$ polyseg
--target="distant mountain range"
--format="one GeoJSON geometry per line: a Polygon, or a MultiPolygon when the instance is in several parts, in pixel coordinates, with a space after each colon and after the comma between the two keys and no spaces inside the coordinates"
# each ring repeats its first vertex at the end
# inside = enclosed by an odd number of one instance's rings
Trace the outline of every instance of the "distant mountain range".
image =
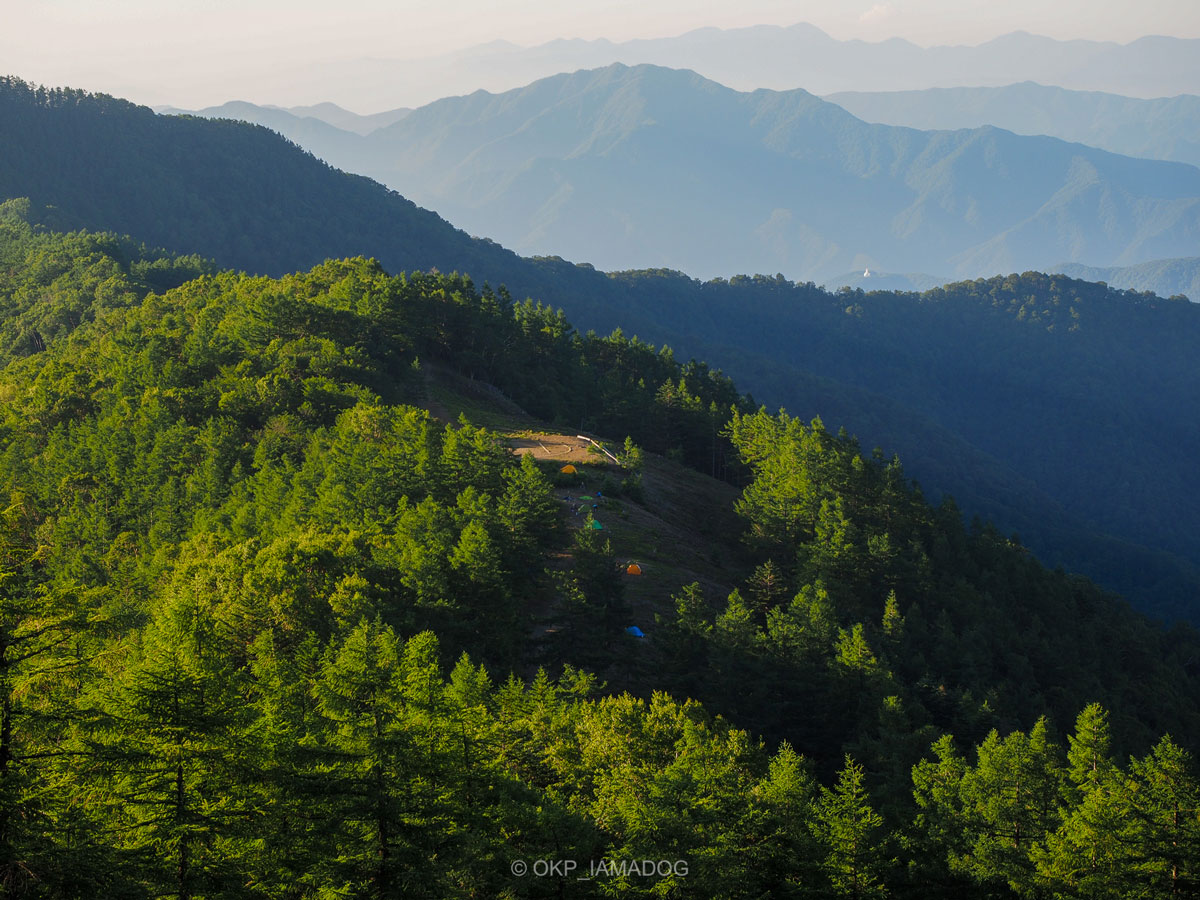
{"type": "Polygon", "coordinates": [[[1047,135],[1134,157],[1178,161],[1200,166],[1200,96],[1184,95],[1148,100],[1091,91],[1074,91],[1027,82],[999,87],[934,88],[920,91],[842,92],[824,97],[866,121],[928,130],[974,128],[990,125],[1026,135],[1047,135]]]}
{"type": "Polygon", "coordinates": [[[190,110],[169,106],[154,107],[155,112],[166,115],[188,114],[208,118],[225,118],[261,124],[285,135],[299,143],[298,137],[303,136],[310,141],[319,141],[324,138],[338,140],[346,132],[361,136],[391,125],[405,117],[412,109],[400,108],[369,115],[359,115],[330,102],[313,105],[287,108],[269,105],[259,105],[242,101],[231,101],[220,105],[197,110],[190,110]]]}
{"type": "MultiPolygon", "coordinates": [[[[524,254],[551,254],[590,261],[607,269],[669,267],[706,278],[738,272],[774,272],[819,282],[868,267],[895,272],[923,271],[965,277],[1052,267],[1062,262],[1120,265],[1195,254],[1200,233],[1200,169],[1180,164],[1133,159],[1045,137],[1019,136],[993,127],[932,132],[867,123],[803,90],[737,92],[690,72],[650,66],[615,67],[560,75],[497,96],[483,92],[437,101],[361,138],[309,119],[287,120],[284,133],[334,165],[375,178],[475,234],[487,235],[524,254]]],[[[255,120],[275,127],[278,111],[258,110],[255,120]]]]}
{"type": "Polygon", "coordinates": [[[1200,257],[1158,260],[1127,267],[1093,267],[1076,264],[1059,265],[1055,270],[1071,277],[1091,281],[1102,281],[1116,288],[1140,291],[1150,291],[1164,296],[1183,295],[1194,301],[1200,301],[1200,257]]]}
{"type": "Polygon", "coordinates": [[[1200,92],[1200,41],[1149,35],[1128,44],[1079,40],[1061,41],[1017,31],[976,46],[939,46],[924,48],[901,39],[872,42],[835,39],[814,26],[802,23],[786,27],[765,25],[733,29],[704,28],[674,37],[613,42],[606,40],[557,40],[530,48],[499,41],[427,58],[390,59],[370,58],[315,62],[261,71],[255,81],[263,97],[330,99],[352,108],[378,110],[422,105],[442,97],[483,89],[505,91],[557,73],[608,66],[649,64],[689,69],[739,90],[803,88],[818,95],[844,91],[919,90],[932,87],[1004,85],[1027,80],[1078,90],[1098,90],[1143,98],[1200,92]]]}
{"type": "Polygon", "coordinates": [[[280,107],[274,108],[300,118],[315,118],[341,129],[364,135],[380,128],[393,124],[401,119],[412,110],[405,108],[399,108],[367,115],[360,115],[349,111],[329,102],[313,105],[284,108],[280,107]]]}
{"type": "MultiPolygon", "coordinates": [[[[1093,91],[1077,91],[1027,82],[997,87],[933,88],[917,91],[842,92],[824,96],[866,122],[929,130],[949,130],[995,126],[1018,134],[1051,136],[1130,156],[1200,165],[1200,96],[1184,95],[1149,100],[1093,91]]],[[[362,116],[331,103],[288,108],[234,101],[194,111],[168,106],[154,108],[161,114],[191,114],[211,118],[228,118],[264,124],[320,155],[339,152],[339,144],[332,142],[324,153],[325,141],[344,141],[344,130],[362,136],[395,123],[412,111],[409,107],[362,116]],[[332,133],[314,126],[312,119],[335,127],[332,133]]]]}
{"type": "MultiPolygon", "coordinates": [[[[992,517],[1004,531],[1015,530],[1047,563],[1085,572],[1167,616],[1193,616],[1200,589],[1200,516],[1192,499],[1200,493],[1200,474],[1186,449],[1200,445],[1200,425],[1186,411],[1200,406],[1200,379],[1193,361],[1200,336],[1200,306],[1128,295],[1062,277],[1014,276],[961,284],[920,295],[826,290],[773,277],[735,277],[703,282],[666,270],[610,274],[555,258],[523,259],[490,240],[475,239],[378,184],[334,170],[262,127],[233,122],[161,116],[114,98],[35,88],[0,78],[0,197],[30,197],[33,216],[47,225],[112,229],[175,251],[203,253],[224,265],[272,275],[305,269],[330,256],[373,255],[392,271],[436,268],[459,271],[564,308],[578,327],[607,333],[616,327],[724,368],[760,400],[849,429],[870,446],[896,451],[933,496],[952,492],[963,510],[992,517]]],[[[797,95],[790,100],[854,123],[848,113],[814,98],[797,95]]],[[[731,110],[741,114],[739,95],[718,88],[731,110]]],[[[1175,163],[1138,163],[1148,167],[1197,172],[1175,163]]],[[[613,140],[613,155],[626,153],[622,140],[613,140]]],[[[623,135],[619,118],[606,134],[623,135]]]]}
{"type": "MultiPolygon", "coordinates": [[[[190,115],[212,119],[227,119],[261,125],[286,137],[321,159],[336,165],[338,160],[355,158],[359,154],[363,136],[377,129],[364,126],[363,120],[368,117],[359,117],[330,103],[321,104],[321,115],[302,114],[290,109],[258,105],[242,101],[231,101],[221,105],[198,110],[186,110],[173,107],[160,107],[155,110],[162,115],[190,115]]],[[[389,124],[400,120],[396,118],[388,117],[389,124]]],[[[402,115],[408,110],[398,110],[402,115]]]]}

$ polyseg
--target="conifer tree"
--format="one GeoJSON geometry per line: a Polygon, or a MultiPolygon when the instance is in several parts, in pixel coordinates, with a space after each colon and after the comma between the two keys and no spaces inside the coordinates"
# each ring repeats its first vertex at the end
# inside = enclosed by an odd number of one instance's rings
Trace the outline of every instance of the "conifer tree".
{"type": "Polygon", "coordinates": [[[624,596],[624,584],[609,540],[602,531],[591,527],[595,520],[589,514],[581,528],[575,532],[573,546],[574,561],[573,574],[589,606],[595,609],[600,631],[594,637],[608,647],[623,635],[625,629],[630,623],[630,612],[624,596]]]}
{"type": "Polygon", "coordinates": [[[970,853],[973,834],[963,800],[963,784],[969,768],[967,762],[957,750],[951,735],[943,735],[932,744],[933,759],[925,759],[915,765],[912,771],[913,796],[916,806],[916,814],[912,826],[904,836],[909,863],[905,878],[930,897],[954,898],[962,896],[972,883],[962,863],[970,853]]]}
{"type": "Polygon", "coordinates": [[[694,582],[673,595],[675,610],[673,618],[659,617],[660,634],[657,640],[661,644],[668,671],[675,679],[674,688],[680,694],[693,697],[704,680],[704,674],[708,665],[713,627],[704,595],[698,582],[694,582]]]}
{"type": "Polygon", "coordinates": [[[815,825],[818,838],[825,850],[824,871],[835,896],[857,898],[881,897],[886,895],[884,877],[887,865],[882,818],[872,809],[865,789],[863,768],[847,755],[834,789],[822,788],[816,811],[815,825]]]}
{"type": "Polygon", "coordinates": [[[1044,844],[1033,848],[1032,857],[1037,862],[1039,880],[1047,882],[1057,890],[1088,898],[1117,898],[1128,896],[1135,887],[1132,877],[1132,820],[1130,814],[1130,782],[1111,759],[1108,714],[1099,704],[1091,704],[1078,715],[1074,733],[1067,738],[1069,746],[1063,792],[1065,802],[1060,812],[1062,823],[1057,830],[1047,835],[1044,844]]]}
{"type": "Polygon", "coordinates": [[[181,900],[229,891],[244,880],[248,832],[260,820],[247,786],[256,779],[252,709],[246,704],[240,676],[229,659],[220,623],[213,614],[210,598],[198,598],[184,587],[167,596],[148,625],[126,671],[102,707],[104,727],[99,754],[112,785],[109,814],[127,852],[142,865],[149,883],[181,900]]]}
{"type": "Polygon", "coordinates": [[[1145,758],[1131,760],[1130,824],[1133,831],[1132,868],[1140,890],[1150,897],[1177,897],[1195,893],[1200,886],[1200,786],[1195,773],[1193,756],[1165,736],[1145,758]]]}
{"type": "Polygon", "coordinates": [[[753,866],[767,895],[773,897],[810,897],[814,887],[823,881],[824,845],[812,825],[819,792],[806,760],[785,741],[771,759],[766,774],[754,788],[754,800],[762,810],[761,845],[756,848],[753,866]]]}
{"type": "Polygon", "coordinates": [[[1068,736],[1068,744],[1065,791],[1069,805],[1095,791],[1112,775],[1116,767],[1111,757],[1111,737],[1108,712],[1099,704],[1094,702],[1081,711],[1076,721],[1074,733],[1068,736]]]}
{"type": "Polygon", "coordinates": [[[497,502],[497,513],[508,534],[506,550],[509,571],[528,580],[538,568],[540,550],[549,540],[558,523],[558,506],[554,498],[551,484],[540,471],[531,454],[521,454],[519,465],[507,469],[503,474],[504,490],[497,502]]]}
{"type": "Polygon", "coordinates": [[[786,590],[786,583],[782,572],[773,560],[768,559],[765,563],[757,567],[748,581],[749,588],[759,610],[764,613],[779,604],[784,598],[786,590]]]}
{"type": "Polygon", "coordinates": [[[894,644],[900,640],[903,634],[904,618],[900,611],[896,593],[892,589],[886,598],[882,621],[882,628],[889,641],[894,644]]]}
{"type": "Polygon", "coordinates": [[[754,646],[757,630],[752,613],[739,593],[736,589],[728,596],[725,611],[716,619],[714,630],[716,639],[728,652],[744,654],[754,646]]]}
{"type": "Polygon", "coordinates": [[[77,651],[85,617],[77,591],[46,584],[44,562],[49,548],[38,542],[36,510],[30,498],[14,492],[0,511],[0,884],[17,892],[29,881],[54,883],[56,874],[72,876],[61,868],[68,855],[67,848],[54,845],[63,823],[55,821],[69,797],[70,763],[77,750],[68,739],[71,729],[62,726],[74,718],[69,699],[63,690],[81,666],[77,651]]]}
{"type": "Polygon", "coordinates": [[[977,766],[967,770],[962,780],[960,794],[969,849],[954,864],[981,882],[993,881],[1008,885],[1017,892],[1030,891],[1035,880],[1031,851],[1046,833],[1058,827],[1061,774],[1057,748],[1049,741],[1047,722],[1040,718],[1028,735],[1017,730],[1004,739],[994,730],[978,748],[977,766]]]}
{"type": "Polygon", "coordinates": [[[409,651],[385,624],[365,621],[329,649],[316,691],[325,730],[320,738],[325,761],[319,769],[326,793],[322,810],[328,850],[324,856],[324,878],[334,890],[388,900],[429,892],[431,874],[422,847],[437,839],[440,828],[434,808],[439,792],[435,761],[430,757],[437,740],[431,740],[429,714],[439,701],[440,686],[430,682],[428,650],[436,650],[426,639],[409,651]]]}

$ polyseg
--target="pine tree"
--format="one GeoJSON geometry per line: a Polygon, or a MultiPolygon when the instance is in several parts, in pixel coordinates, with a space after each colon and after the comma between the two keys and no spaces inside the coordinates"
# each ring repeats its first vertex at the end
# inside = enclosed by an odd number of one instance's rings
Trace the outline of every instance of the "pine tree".
{"type": "Polygon", "coordinates": [[[1193,895],[1200,889],[1200,785],[1195,774],[1193,757],[1165,736],[1145,758],[1131,761],[1132,794],[1130,800],[1130,823],[1133,830],[1133,869],[1140,890],[1152,897],[1175,897],[1193,895]]]}
{"type": "Polygon", "coordinates": [[[1058,890],[1089,898],[1116,899],[1127,895],[1133,888],[1130,849],[1132,845],[1129,781],[1110,758],[1111,740],[1107,712],[1098,704],[1091,704],[1078,715],[1074,733],[1068,737],[1067,776],[1063,786],[1064,805],[1060,812],[1062,823],[1032,854],[1037,864],[1039,878],[1048,882],[1058,890]]]}
{"type": "Polygon", "coordinates": [[[254,881],[267,886],[310,886],[316,869],[313,862],[322,858],[329,850],[327,829],[313,825],[327,809],[322,765],[327,761],[315,739],[324,731],[313,691],[321,670],[322,643],[311,633],[297,643],[277,640],[272,630],[264,630],[251,642],[249,667],[253,680],[254,714],[257,720],[256,736],[261,766],[261,781],[256,790],[258,807],[264,812],[251,862],[254,881]]]}
{"type": "Polygon", "coordinates": [[[471,520],[463,527],[458,541],[449,554],[451,593],[459,607],[452,623],[456,632],[463,635],[463,642],[478,652],[511,657],[513,646],[519,638],[519,613],[510,600],[501,555],[484,525],[479,520],[471,520]]]}
{"type": "Polygon", "coordinates": [[[784,598],[787,589],[785,580],[781,570],[771,559],[757,567],[747,583],[758,609],[764,613],[778,605],[784,598]]]}
{"type": "Polygon", "coordinates": [[[99,754],[111,776],[110,815],[127,851],[145,860],[147,879],[180,900],[230,890],[243,879],[249,827],[259,819],[248,786],[255,778],[252,708],[245,702],[239,674],[231,663],[210,602],[182,589],[167,597],[150,622],[124,674],[102,707],[105,727],[99,754]]]}
{"type": "Polygon", "coordinates": [[[808,897],[813,887],[823,879],[821,868],[824,845],[814,833],[813,820],[819,791],[806,761],[785,741],[771,759],[766,774],[754,789],[754,800],[763,810],[761,845],[756,848],[753,866],[766,895],[772,897],[808,897]]]}
{"type": "Polygon", "coordinates": [[[325,880],[337,890],[388,900],[431,893],[437,877],[430,865],[431,849],[443,832],[444,795],[449,788],[440,775],[444,768],[439,749],[442,744],[440,717],[442,684],[437,672],[436,640],[426,632],[402,646],[391,629],[378,622],[364,622],[328,650],[316,694],[325,725],[320,748],[325,761],[318,769],[326,792],[321,804],[326,823],[325,880]]]}
{"type": "Polygon", "coordinates": [[[1077,802],[1099,788],[1114,772],[1115,764],[1111,758],[1111,733],[1107,711],[1099,703],[1093,703],[1081,711],[1077,719],[1074,733],[1068,736],[1067,783],[1070,789],[1066,791],[1068,804],[1077,802]]]}
{"type": "Polygon", "coordinates": [[[885,897],[884,874],[887,867],[882,818],[872,809],[864,786],[865,776],[862,769],[848,754],[834,789],[822,788],[817,806],[815,824],[818,838],[825,850],[824,870],[835,896],[856,898],[885,897]]]}
{"type": "Polygon", "coordinates": [[[599,631],[593,637],[607,647],[624,634],[624,630],[630,623],[630,612],[624,594],[624,584],[609,540],[602,531],[591,528],[593,518],[589,515],[581,528],[575,532],[573,549],[574,561],[573,574],[588,603],[597,612],[599,631]]]}
{"type": "Polygon", "coordinates": [[[887,681],[887,673],[880,665],[866,638],[863,624],[855,623],[850,630],[840,629],[834,652],[834,670],[839,682],[838,697],[843,708],[852,712],[850,719],[855,722],[863,722],[882,699],[887,681]]]}
{"type": "Polygon", "coordinates": [[[536,567],[540,556],[541,549],[550,539],[558,524],[558,506],[554,499],[552,486],[538,468],[531,454],[521,454],[519,465],[504,471],[504,492],[497,502],[497,513],[507,532],[508,538],[505,550],[508,568],[519,576],[536,567]]]}
{"type": "Polygon", "coordinates": [[[886,599],[882,620],[882,630],[892,644],[898,643],[903,634],[904,624],[904,618],[900,611],[896,593],[892,589],[886,599]]]}
{"type": "Polygon", "coordinates": [[[1130,784],[1123,774],[1115,770],[1094,783],[1094,787],[1074,807],[1063,811],[1063,822],[1057,830],[1047,836],[1044,843],[1032,849],[1031,854],[1037,866],[1038,881],[1050,885],[1055,892],[1071,896],[1111,900],[1137,895],[1133,847],[1134,831],[1130,813],[1130,784]]]}
{"type": "Polygon", "coordinates": [[[858,679],[860,688],[865,686],[866,680],[878,671],[878,662],[866,639],[862,623],[856,623],[849,632],[840,628],[835,651],[835,659],[837,664],[858,679]]]}
{"type": "Polygon", "coordinates": [[[909,707],[899,695],[883,697],[878,707],[876,723],[864,724],[864,733],[850,745],[855,759],[860,759],[869,775],[868,783],[878,810],[890,828],[901,827],[911,815],[912,799],[912,770],[924,754],[935,731],[930,725],[920,726],[913,720],[909,707]]]}
{"type": "Polygon", "coordinates": [[[726,609],[717,619],[714,626],[714,635],[718,643],[729,652],[744,654],[750,651],[754,646],[757,629],[751,612],[738,591],[734,590],[727,599],[726,609]]]}
{"type": "Polygon", "coordinates": [[[55,821],[72,780],[66,765],[77,748],[67,740],[71,730],[61,724],[75,718],[63,689],[81,665],[77,652],[85,618],[80,600],[75,590],[51,587],[45,583],[44,562],[48,549],[37,540],[37,514],[29,497],[14,493],[0,513],[0,884],[18,893],[26,881],[54,884],[56,874],[72,879],[80,874],[63,870],[69,853],[65,847],[55,846],[62,825],[55,821]]]}
{"type": "Polygon", "coordinates": [[[821,579],[832,585],[852,588],[860,586],[866,568],[863,557],[862,539],[857,526],[851,519],[843,497],[838,495],[831,500],[827,498],[821,502],[814,525],[814,538],[811,544],[800,551],[802,575],[810,580],[821,579]]]}
{"type": "Polygon", "coordinates": [[[688,696],[696,694],[705,681],[705,676],[709,663],[713,628],[704,594],[698,582],[694,582],[673,595],[675,613],[673,618],[659,617],[660,634],[657,641],[661,646],[668,673],[673,677],[673,687],[677,694],[688,696]]]}
{"type": "Polygon", "coordinates": [[[1034,866],[1030,855],[1036,844],[1059,825],[1058,808],[1061,775],[1057,748],[1049,742],[1047,722],[1041,718],[1029,733],[1015,732],[1002,739],[996,731],[990,733],[978,750],[978,763],[964,774],[960,793],[969,847],[962,857],[955,861],[957,867],[982,882],[994,881],[1005,883],[1018,892],[1029,890],[1034,881],[1034,866]]]}
{"type": "Polygon", "coordinates": [[[963,783],[970,767],[955,747],[952,735],[943,735],[932,744],[933,759],[924,759],[912,768],[913,797],[918,809],[912,825],[903,836],[909,861],[906,880],[918,887],[921,895],[951,899],[963,896],[972,884],[962,865],[970,852],[973,836],[973,823],[968,819],[963,800],[963,783]]]}

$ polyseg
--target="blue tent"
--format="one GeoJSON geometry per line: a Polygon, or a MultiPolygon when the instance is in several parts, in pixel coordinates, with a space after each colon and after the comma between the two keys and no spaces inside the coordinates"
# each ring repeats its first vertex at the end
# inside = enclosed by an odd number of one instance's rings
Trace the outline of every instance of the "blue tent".
{"type": "Polygon", "coordinates": [[[644,638],[645,636],[644,632],[637,626],[630,626],[625,629],[627,633],[635,637],[640,638],[644,638]]]}

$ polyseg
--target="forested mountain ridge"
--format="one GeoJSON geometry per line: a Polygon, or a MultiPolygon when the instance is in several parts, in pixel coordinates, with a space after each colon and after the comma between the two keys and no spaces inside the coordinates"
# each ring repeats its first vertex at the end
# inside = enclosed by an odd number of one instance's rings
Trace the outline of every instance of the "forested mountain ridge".
{"type": "Polygon", "coordinates": [[[1033,274],[960,284],[930,295],[938,303],[899,293],[838,294],[776,278],[742,276],[703,282],[664,270],[608,274],[553,258],[523,259],[488,241],[475,240],[378,185],[334,171],[266,130],[238,123],[166,118],[112,98],[35,89],[11,80],[3,84],[4,190],[32,198],[35,220],[116,229],[177,253],[200,253],[224,266],[273,275],[310,268],[331,254],[376,256],[388,270],[472,271],[479,284],[507,284],[518,297],[533,296],[566,309],[578,327],[607,333],[616,328],[719,365],[770,406],[811,412],[905,458],[909,472],[933,490],[952,494],[968,514],[983,513],[1007,533],[1015,530],[1048,563],[1088,574],[1167,619],[1195,616],[1197,511],[1188,503],[1195,467],[1160,436],[1189,441],[1190,420],[1176,411],[1195,407],[1194,311],[1173,303],[1033,274]],[[1107,478],[1121,502],[1091,488],[1107,478]],[[1130,335],[1136,335],[1141,351],[1128,353],[1130,335]],[[1037,404],[1023,400],[1041,385],[1037,404]],[[1069,309],[1085,318],[1076,330],[1069,309]],[[1129,475],[1155,471],[1138,484],[1129,475]]]}
{"type": "Polygon", "coordinates": [[[929,508],[895,461],[863,458],[852,438],[759,410],[715,372],[622,336],[579,336],[561,314],[440,274],[389,275],[374,261],[352,258],[277,279],[214,271],[198,260],[164,258],[110,235],[40,233],[9,215],[0,228],[0,448],[0,868],[7,893],[52,896],[418,896],[939,897],[1177,895],[1200,867],[1199,784],[1187,749],[1200,739],[1200,638],[1189,628],[1162,631],[1083,580],[1048,571],[990,526],[966,527],[952,504],[929,508]],[[740,485],[741,531],[706,538],[733,592],[708,598],[695,584],[657,597],[647,640],[627,635],[625,547],[653,566],[652,538],[634,528],[654,475],[637,442],[708,470],[716,452],[740,485]],[[435,361],[543,413],[627,440],[619,463],[582,464],[584,481],[510,452],[501,434],[469,423],[441,424],[424,409],[425,367],[435,361]],[[531,868],[544,859],[681,862],[651,876],[605,871],[585,882],[531,868]],[[560,491],[598,501],[591,516],[565,515],[560,491]],[[532,609],[549,604],[554,631],[531,632],[532,609]],[[607,691],[595,671],[633,691],[607,691]]]}
{"type": "Polygon", "coordinates": [[[966,505],[1016,529],[1047,560],[1124,587],[1144,602],[1156,597],[1162,614],[1189,615],[1196,588],[1194,530],[1189,508],[1195,470],[1177,450],[1200,440],[1181,411],[1200,402],[1191,349],[1200,338],[1200,308],[1181,299],[1169,300],[1036,273],[953,284],[921,294],[849,291],[834,293],[767,278],[719,280],[700,285],[676,274],[657,273],[655,299],[665,316],[722,338],[712,350],[728,369],[751,380],[757,397],[786,397],[789,409],[810,409],[899,453],[930,489],[950,491],[966,505]],[[1178,567],[1135,548],[1141,542],[1190,560],[1178,567]],[[1088,530],[1123,536],[1125,540],[1100,539],[1087,551],[1078,541],[1088,530]],[[1170,472],[1171,488],[1157,478],[1170,472]],[[739,350],[753,345],[755,356],[739,350]]]}

